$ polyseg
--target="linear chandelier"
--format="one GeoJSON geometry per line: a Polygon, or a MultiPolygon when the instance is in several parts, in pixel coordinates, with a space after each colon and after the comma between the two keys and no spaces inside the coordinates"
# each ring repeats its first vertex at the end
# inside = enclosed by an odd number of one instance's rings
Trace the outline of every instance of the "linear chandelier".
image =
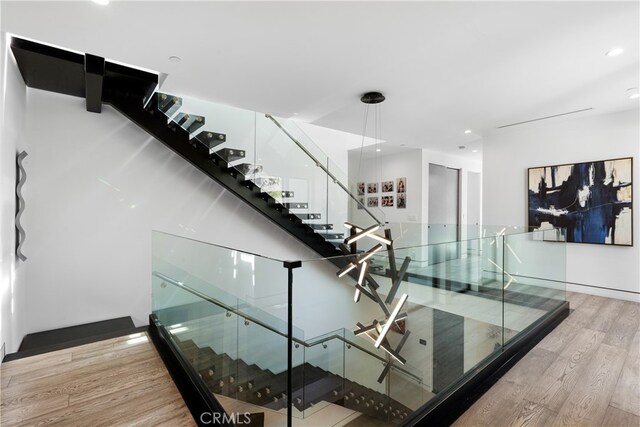
{"type": "Polygon", "coordinates": [[[373,343],[374,347],[383,349],[390,357],[377,381],[381,384],[389,372],[394,361],[405,364],[406,360],[400,353],[411,332],[405,329],[404,335],[394,348],[390,343],[388,337],[388,333],[394,325],[399,328],[398,322],[406,320],[408,316],[406,312],[401,312],[408,299],[408,295],[404,292],[392,308],[392,304],[408,268],[411,258],[407,256],[398,272],[396,266],[390,229],[384,229],[384,236],[373,233],[381,227],[377,224],[367,228],[362,228],[346,222],[345,226],[351,233],[338,248],[346,255],[349,262],[336,273],[339,278],[351,273],[356,280],[353,302],[358,303],[363,295],[378,304],[385,319],[381,320],[374,319],[368,326],[358,321],[356,324],[357,328],[353,333],[357,336],[363,336],[369,338],[373,343]],[[377,293],[380,286],[367,270],[371,263],[370,259],[378,252],[383,249],[383,242],[386,246],[389,260],[389,273],[391,280],[391,286],[385,300],[377,293]],[[381,242],[364,252],[358,253],[357,242],[366,238],[381,242]]]}

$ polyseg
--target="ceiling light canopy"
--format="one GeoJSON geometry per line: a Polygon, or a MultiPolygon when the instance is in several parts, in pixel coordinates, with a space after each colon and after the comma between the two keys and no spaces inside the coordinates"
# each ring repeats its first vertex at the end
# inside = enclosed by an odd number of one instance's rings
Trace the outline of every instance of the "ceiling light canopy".
{"type": "Polygon", "coordinates": [[[472,131],[468,129],[463,132],[466,134],[471,134],[472,132],[472,131]]]}
{"type": "Polygon", "coordinates": [[[181,58],[177,56],[171,56],[167,59],[169,59],[169,61],[177,63],[177,62],[181,62],[181,58]]]}
{"type": "Polygon", "coordinates": [[[613,57],[613,56],[617,56],[623,53],[624,51],[624,49],[619,47],[616,47],[606,52],[606,56],[613,57]]]}

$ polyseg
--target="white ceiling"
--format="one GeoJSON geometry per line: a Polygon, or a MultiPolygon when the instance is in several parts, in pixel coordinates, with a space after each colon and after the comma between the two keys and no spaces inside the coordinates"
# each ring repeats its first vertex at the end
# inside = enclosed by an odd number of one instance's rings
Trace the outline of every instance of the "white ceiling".
{"type": "Polygon", "coordinates": [[[630,100],[626,89],[640,86],[639,39],[639,2],[245,2],[185,2],[113,1],[106,7],[87,1],[65,2],[0,2],[2,29],[11,33],[167,73],[163,90],[285,117],[290,117],[357,134],[362,132],[364,107],[358,100],[365,91],[380,90],[388,97],[382,106],[381,137],[393,144],[457,152],[459,144],[477,149],[483,137],[502,125],[593,107],[586,115],[638,108],[638,100],[630,100]],[[605,52],[619,45],[626,51],[618,57],[605,57],[605,52]],[[178,64],[167,60],[171,54],[183,58],[178,64]],[[473,129],[473,133],[465,136],[464,129],[473,129]]]}

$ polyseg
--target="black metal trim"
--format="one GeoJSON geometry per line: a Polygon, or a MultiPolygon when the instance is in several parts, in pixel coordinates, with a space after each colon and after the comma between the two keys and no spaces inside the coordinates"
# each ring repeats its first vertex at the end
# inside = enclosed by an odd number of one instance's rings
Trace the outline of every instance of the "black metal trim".
{"type": "Polygon", "coordinates": [[[102,105],[102,101],[103,83],[105,71],[105,58],[85,53],[84,63],[85,79],[85,86],[86,108],[89,112],[101,113],[102,105]]]}
{"type": "Polygon", "coordinates": [[[227,422],[230,418],[221,405],[203,383],[193,368],[173,346],[167,333],[162,327],[154,314],[149,316],[149,334],[158,352],[191,413],[197,425],[202,426],[209,426],[213,425],[233,427],[231,423],[227,422]],[[222,414],[222,416],[205,418],[207,421],[212,420],[209,424],[201,418],[203,414],[222,414]]]}
{"type": "Polygon", "coordinates": [[[530,350],[569,315],[569,304],[566,300],[555,309],[523,331],[504,347],[502,351],[468,372],[458,381],[445,389],[424,405],[411,414],[401,425],[408,426],[434,425],[439,426],[450,425],[460,416],[530,350]]]}

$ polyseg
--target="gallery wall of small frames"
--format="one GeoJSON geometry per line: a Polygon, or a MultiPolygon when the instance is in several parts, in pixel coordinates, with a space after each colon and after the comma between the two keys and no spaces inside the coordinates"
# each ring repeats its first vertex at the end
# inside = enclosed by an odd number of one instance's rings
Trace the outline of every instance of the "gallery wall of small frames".
{"type": "MultiPolygon", "coordinates": [[[[406,190],[406,177],[401,177],[394,180],[387,180],[379,182],[368,182],[370,183],[360,182],[357,183],[357,189],[358,201],[363,205],[369,207],[377,207],[390,208],[405,209],[407,205],[406,190]]],[[[363,209],[359,204],[358,209],[363,209]]]]}

